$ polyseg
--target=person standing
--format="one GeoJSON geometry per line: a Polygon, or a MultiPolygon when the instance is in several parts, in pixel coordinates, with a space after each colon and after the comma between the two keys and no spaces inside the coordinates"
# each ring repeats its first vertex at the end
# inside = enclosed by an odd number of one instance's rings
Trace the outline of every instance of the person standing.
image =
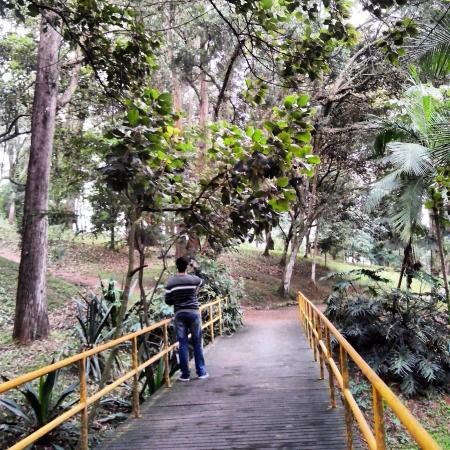
{"type": "Polygon", "coordinates": [[[204,379],[209,376],[206,369],[202,345],[202,338],[201,317],[197,295],[199,289],[203,283],[203,279],[198,276],[199,270],[196,271],[197,275],[192,275],[187,273],[188,266],[191,265],[186,257],[180,257],[176,259],[176,265],[178,273],[170,278],[166,286],[165,297],[165,302],[169,305],[174,306],[176,332],[179,345],[179,354],[181,373],[179,380],[185,382],[190,381],[189,359],[188,336],[191,333],[194,352],[195,365],[198,378],[204,379]]]}

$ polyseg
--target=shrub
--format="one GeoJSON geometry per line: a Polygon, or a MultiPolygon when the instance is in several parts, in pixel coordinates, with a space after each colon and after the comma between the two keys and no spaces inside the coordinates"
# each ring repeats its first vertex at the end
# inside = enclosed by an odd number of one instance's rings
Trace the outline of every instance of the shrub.
{"type": "MultiPolygon", "coordinates": [[[[377,373],[385,380],[398,383],[401,390],[407,397],[423,392],[432,387],[450,387],[450,354],[449,349],[450,335],[447,323],[447,316],[441,296],[433,289],[429,292],[420,294],[396,289],[390,290],[382,286],[385,282],[376,272],[363,269],[364,273],[359,274],[371,277],[376,283],[365,289],[355,285],[352,280],[341,279],[334,287],[332,294],[328,297],[325,314],[337,327],[343,335],[377,373]]],[[[351,271],[355,275],[359,271],[351,271]]]]}
{"type": "Polygon", "coordinates": [[[234,333],[243,323],[243,313],[240,304],[241,300],[244,296],[244,290],[242,280],[233,279],[226,266],[212,259],[200,259],[200,264],[201,272],[204,279],[204,287],[199,294],[199,299],[201,303],[207,303],[217,298],[221,298],[225,301],[222,303],[223,323],[223,328],[225,333],[234,333]]]}
{"type": "MultiPolygon", "coordinates": [[[[63,403],[75,392],[78,383],[74,383],[58,394],[55,392],[60,370],[56,370],[40,378],[37,391],[29,382],[22,388],[15,388],[23,396],[24,404],[19,404],[11,398],[4,396],[0,397],[0,406],[4,407],[15,419],[6,418],[2,423],[5,432],[9,432],[11,438],[15,439],[19,438],[23,433],[28,434],[46,425],[59,415],[70,408],[74,402],[63,403]]],[[[67,441],[73,437],[74,431],[69,423],[65,423],[56,429],[40,438],[35,445],[50,445],[54,448],[61,448],[54,442],[58,442],[62,439],[67,441]]],[[[3,381],[9,381],[7,377],[1,376],[3,381]]],[[[75,436],[77,439],[77,432],[75,436]]]]}

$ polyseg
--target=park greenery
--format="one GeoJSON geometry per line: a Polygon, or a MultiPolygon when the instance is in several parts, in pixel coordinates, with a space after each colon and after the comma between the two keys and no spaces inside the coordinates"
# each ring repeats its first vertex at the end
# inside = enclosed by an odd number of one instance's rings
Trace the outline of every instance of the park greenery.
{"type": "MultiPolygon", "coordinates": [[[[231,265],[253,265],[255,243],[265,246],[255,271],[270,279],[270,304],[291,303],[298,285],[298,267],[308,267],[301,284],[316,302],[326,302],[326,314],[379,374],[408,398],[444,392],[449,385],[450,249],[450,10],[447,0],[178,0],[169,2],[101,0],[0,0],[0,246],[0,306],[0,342],[19,348],[54,338],[53,310],[68,303],[63,296],[76,297],[76,306],[68,311],[72,327],[71,350],[83,351],[172,315],[172,310],[164,302],[164,283],[173,270],[174,257],[187,256],[197,259],[207,280],[200,301],[224,298],[224,332],[232,334],[243,324],[242,305],[257,288],[257,274],[245,285],[231,265]],[[103,278],[81,295],[47,272],[61,261],[79,271],[72,248],[87,238],[108,249],[107,258],[119,258],[122,266],[106,277],[97,257],[86,276],[103,278]]],[[[75,398],[74,374],[61,371],[0,400],[0,428],[8,444],[49,421],[75,398]]],[[[127,365],[127,347],[89,358],[87,371],[90,382],[101,389],[127,365]]],[[[90,424],[119,420],[130,411],[130,404],[117,396],[92,410],[90,424]]],[[[156,362],[141,373],[139,398],[143,401],[163,383],[162,366],[156,362]]],[[[66,439],[75,448],[79,434],[71,421],[40,442],[57,446],[66,439]]],[[[160,350],[164,337],[156,332],[139,341],[139,358],[144,361],[160,350]]],[[[169,357],[171,374],[178,370],[174,351],[169,357]]]]}

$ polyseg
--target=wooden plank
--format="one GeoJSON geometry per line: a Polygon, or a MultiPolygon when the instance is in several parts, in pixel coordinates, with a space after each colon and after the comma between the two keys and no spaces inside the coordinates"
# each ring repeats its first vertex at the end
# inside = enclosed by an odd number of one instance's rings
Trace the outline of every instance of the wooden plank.
{"type": "Polygon", "coordinates": [[[289,448],[323,450],[346,450],[345,425],[343,408],[329,409],[328,382],[319,379],[319,370],[313,359],[313,354],[301,332],[295,309],[287,309],[283,320],[278,312],[275,321],[266,312],[264,320],[255,319],[247,321],[245,327],[233,336],[218,339],[211,350],[207,352],[207,365],[210,378],[203,380],[193,379],[188,383],[175,382],[171,389],[163,389],[141,407],[141,418],[127,421],[102,443],[102,448],[106,450],[183,449],[276,449],[289,448]]]}

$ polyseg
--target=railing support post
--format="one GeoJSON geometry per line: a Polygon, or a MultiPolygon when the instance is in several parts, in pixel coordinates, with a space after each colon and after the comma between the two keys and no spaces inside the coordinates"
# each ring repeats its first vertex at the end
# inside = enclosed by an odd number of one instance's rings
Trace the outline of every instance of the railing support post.
{"type": "Polygon", "coordinates": [[[317,329],[317,319],[316,314],[314,310],[312,310],[312,321],[311,319],[312,325],[311,330],[313,346],[314,360],[314,361],[318,362],[317,350],[318,352],[318,345],[317,338],[315,334],[315,332],[317,329]]]}
{"type": "Polygon", "coordinates": [[[305,302],[305,316],[306,332],[306,336],[308,340],[309,346],[312,347],[311,338],[311,331],[309,327],[309,304],[305,302]]]}
{"type": "Polygon", "coordinates": [[[329,376],[329,383],[330,399],[330,403],[332,408],[336,408],[335,389],[334,381],[334,377],[331,365],[328,358],[332,358],[332,354],[330,334],[329,330],[326,326],[325,331],[326,342],[327,354],[327,365],[329,376]]]}
{"type": "Polygon", "coordinates": [[[133,369],[137,372],[133,376],[132,400],[132,408],[133,414],[135,418],[139,418],[140,414],[139,395],[139,375],[137,371],[138,366],[138,352],[137,337],[133,337],[132,342],[132,363],[133,369]]]}
{"type": "Polygon", "coordinates": [[[169,357],[168,350],[169,346],[168,325],[166,322],[163,329],[164,333],[164,349],[166,352],[164,355],[164,374],[165,384],[167,388],[171,387],[170,376],[169,357]]]}
{"type": "Polygon", "coordinates": [[[385,441],[385,431],[384,422],[383,405],[381,396],[376,389],[374,385],[372,385],[372,400],[373,404],[374,424],[375,438],[377,446],[377,450],[386,450],[385,441]]]}
{"type": "Polygon", "coordinates": [[[81,432],[80,441],[80,450],[88,450],[88,417],[87,394],[86,371],[86,359],[85,357],[80,360],[79,364],[80,388],[80,403],[86,405],[81,412],[81,424],[80,428],[81,432]]]}
{"type": "Polygon", "coordinates": [[[210,305],[209,308],[209,314],[210,326],[211,342],[214,342],[214,330],[213,313],[213,305],[210,305]]]}
{"type": "Polygon", "coordinates": [[[347,446],[348,450],[353,450],[353,441],[352,418],[352,413],[351,408],[345,395],[345,391],[349,391],[349,376],[348,367],[347,354],[343,346],[340,344],[340,363],[343,382],[343,397],[345,408],[345,416],[347,435],[347,446]]]}
{"type": "Polygon", "coordinates": [[[321,342],[323,337],[322,332],[322,322],[320,316],[317,316],[317,326],[318,340],[317,344],[318,348],[320,365],[320,379],[323,380],[324,378],[324,356],[320,342],[321,342]]]}
{"type": "Polygon", "coordinates": [[[220,299],[218,304],[219,312],[219,334],[222,335],[223,333],[222,315],[222,300],[220,299]]]}

